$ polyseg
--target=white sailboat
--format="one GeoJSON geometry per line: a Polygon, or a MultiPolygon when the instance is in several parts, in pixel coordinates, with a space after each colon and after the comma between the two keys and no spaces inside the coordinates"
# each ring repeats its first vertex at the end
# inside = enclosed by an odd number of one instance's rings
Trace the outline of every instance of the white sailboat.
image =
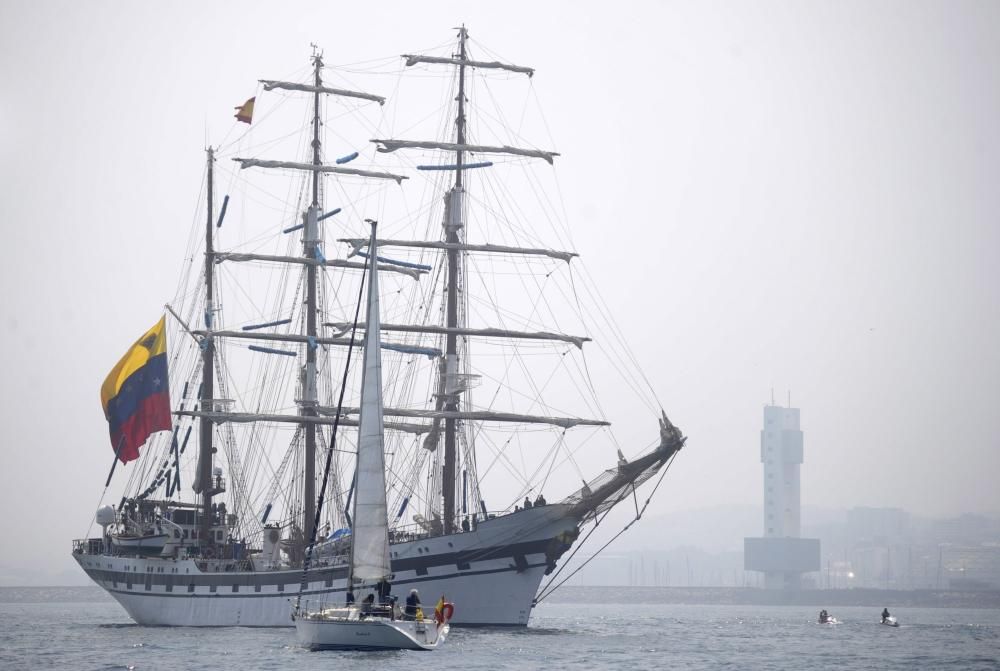
{"type": "Polygon", "coordinates": [[[540,204],[537,219],[523,200],[506,191],[518,172],[534,177],[532,162],[547,170],[557,153],[513,146],[519,138],[480,133],[467,105],[488,73],[505,86],[534,70],[472,56],[465,28],[444,55],[406,55],[399,74],[422,68],[449,86],[438,141],[402,140],[380,125],[381,96],[332,86],[330,70],[317,52],[307,73],[290,81],[262,80],[256,105],[263,118],[236,140],[208,152],[205,203],[167,323],[172,430],[154,434],[125,469],[122,497],[97,513],[102,532],[74,542],[73,557],[139,624],[191,626],[291,626],[288,601],[301,589],[303,601],[344,603],[358,527],[350,512],[357,496],[353,429],[362,423],[353,380],[349,402],[338,411],[337,395],[346,388],[334,376],[351,344],[349,310],[366,255],[382,274],[384,322],[358,325],[367,338],[379,334],[387,370],[383,422],[387,458],[383,505],[389,513],[389,560],[395,589],[447,596],[459,605],[452,626],[527,626],[533,607],[568,578],[567,562],[607,513],[624,500],[639,518],[656,488],[636,493],[650,478],[659,483],[686,440],[664,413],[602,301],[582,302],[596,288],[573,252],[559,249],[568,227],[553,227],[547,240],[539,224],[554,215],[540,204]],[[635,421],[614,432],[585,357],[596,354],[600,368],[619,376],[632,404],[648,416],[648,433],[635,421]],[[372,212],[384,231],[374,245],[361,231],[361,210],[391,197],[406,202],[422,178],[424,200],[401,217],[388,208],[372,212]],[[291,112],[305,95],[311,104],[307,119],[291,112]],[[308,538],[320,538],[302,578],[308,538]],[[327,457],[333,458],[329,483],[317,482],[327,457]],[[330,503],[317,523],[316,502],[321,491],[330,503]],[[220,184],[232,193],[217,207],[220,184]]]}
{"type": "MultiPolygon", "coordinates": [[[[310,603],[297,604],[294,618],[299,644],[311,649],[400,649],[431,650],[443,643],[449,630],[448,620],[440,612],[434,622],[398,619],[394,604],[385,600],[387,590],[378,587],[388,584],[393,576],[391,567],[385,473],[378,265],[373,258],[368,274],[366,329],[363,350],[363,366],[357,450],[357,478],[354,501],[352,540],[347,580],[353,596],[363,592],[366,587],[373,592],[361,604],[354,602],[339,608],[331,608],[320,599],[316,607],[310,608],[310,603]],[[375,591],[381,592],[379,604],[370,606],[366,603],[374,603],[375,591]]],[[[370,249],[376,249],[376,223],[372,222],[370,249]]],[[[307,557],[307,563],[314,548],[311,541],[307,557]]]]}

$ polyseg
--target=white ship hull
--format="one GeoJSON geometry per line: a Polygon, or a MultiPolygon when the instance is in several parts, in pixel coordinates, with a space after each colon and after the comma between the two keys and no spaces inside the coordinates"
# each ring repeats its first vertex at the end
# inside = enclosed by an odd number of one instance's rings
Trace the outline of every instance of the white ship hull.
{"type": "MultiPolygon", "coordinates": [[[[404,595],[416,587],[426,602],[434,602],[442,595],[456,606],[452,624],[463,626],[527,626],[533,600],[545,572],[575,539],[577,528],[565,505],[551,505],[502,516],[480,523],[475,531],[392,544],[393,594],[404,595]]],[[[213,565],[217,570],[202,570],[206,563],[195,559],[143,558],[80,553],[73,556],[99,586],[107,590],[139,625],[292,627],[291,611],[302,577],[301,569],[250,571],[227,571],[223,561],[213,565]]],[[[311,568],[301,605],[309,610],[344,604],[347,568],[337,565],[311,568]]]]}

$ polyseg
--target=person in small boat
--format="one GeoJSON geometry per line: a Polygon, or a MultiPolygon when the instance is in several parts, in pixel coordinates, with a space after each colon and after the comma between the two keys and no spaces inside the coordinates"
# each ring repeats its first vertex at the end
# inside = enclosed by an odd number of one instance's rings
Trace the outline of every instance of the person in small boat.
{"type": "Polygon", "coordinates": [[[891,616],[890,613],[887,608],[884,608],[881,615],[881,620],[883,624],[886,623],[891,616]]]}
{"type": "Polygon", "coordinates": [[[828,610],[824,609],[819,612],[819,623],[827,623],[829,620],[829,616],[827,611],[828,610]]]}
{"type": "Polygon", "coordinates": [[[406,599],[403,617],[404,620],[412,621],[417,619],[417,614],[419,610],[421,613],[421,604],[418,591],[417,589],[412,589],[406,599]]]}

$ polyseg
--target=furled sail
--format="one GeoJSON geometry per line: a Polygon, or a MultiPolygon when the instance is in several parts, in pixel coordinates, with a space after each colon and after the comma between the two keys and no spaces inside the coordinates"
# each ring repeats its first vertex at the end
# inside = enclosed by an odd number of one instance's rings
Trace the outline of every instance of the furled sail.
{"type": "MultiPolygon", "coordinates": [[[[380,342],[378,280],[377,264],[372,263],[369,273],[367,323],[375,326],[365,332],[357,463],[357,479],[352,548],[352,574],[355,580],[379,581],[388,577],[391,572],[390,567],[384,455],[384,440],[380,342]]],[[[375,237],[375,227],[373,223],[372,242],[375,237]]]]}
{"type": "Polygon", "coordinates": [[[529,157],[540,158],[552,165],[554,157],[560,155],[555,152],[531,149],[525,149],[508,146],[498,146],[476,145],[464,143],[458,143],[427,141],[413,141],[386,139],[372,139],[371,142],[381,145],[376,148],[379,152],[393,152],[399,149],[409,148],[422,149],[438,149],[451,152],[464,151],[476,153],[504,154],[529,157]]]}
{"type": "Polygon", "coordinates": [[[259,80],[264,86],[265,91],[276,89],[292,90],[305,92],[329,94],[344,97],[348,97],[368,100],[376,102],[382,105],[385,103],[385,98],[377,95],[361,92],[344,90],[321,86],[310,85],[293,82],[288,82],[272,80],[259,80]]]}
{"type": "Polygon", "coordinates": [[[400,183],[409,177],[396,174],[317,164],[312,164],[290,161],[279,161],[237,157],[232,159],[240,164],[241,169],[256,167],[275,169],[289,169],[313,172],[340,174],[382,179],[390,179],[400,183]]]}
{"type": "Polygon", "coordinates": [[[404,54],[402,57],[407,59],[406,65],[411,66],[421,63],[427,63],[457,65],[488,69],[497,69],[526,74],[531,78],[534,73],[534,69],[530,67],[513,65],[495,61],[479,61],[467,59],[457,58],[436,57],[423,55],[404,54]]]}
{"type": "MultiPolygon", "coordinates": [[[[476,244],[454,243],[438,241],[427,241],[386,239],[377,241],[379,246],[391,246],[479,252],[492,253],[504,253],[546,256],[568,262],[579,254],[578,253],[535,248],[527,248],[490,244],[476,244]]],[[[346,238],[339,238],[338,242],[344,242],[352,246],[356,254],[358,249],[365,247],[368,243],[368,239],[346,238]]]]}
{"type": "MultiPolygon", "coordinates": [[[[392,331],[416,333],[445,334],[453,334],[463,336],[471,336],[513,338],[536,340],[547,340],[567,342],[581,348],[585,342],[592,341],[589,337],[547,332],[525,332],[505,329],[491,328],[484,328],[446,327],[429,325],[381,324],[381,330],[386,331],[392,331]]],[[[346,334],[353,324],[345,322],[329,322],[324,325],[337,329],[338,334],[346,334]]],[[[366,329],[368,324],[359,324],[357,328],[366,329]]]]}

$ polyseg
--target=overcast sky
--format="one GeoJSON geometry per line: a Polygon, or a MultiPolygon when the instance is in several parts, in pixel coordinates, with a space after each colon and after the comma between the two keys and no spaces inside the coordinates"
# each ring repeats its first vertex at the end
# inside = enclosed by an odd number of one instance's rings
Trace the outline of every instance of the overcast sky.
{"type": "Polygon", "coordinates": [[[316,41],[334,64],[389,56],[447,42],[459,23],[506,59],[538,68],[533,84],[559,152],[559,180],[575,242],[670,417],[691,437],[652,508],[659,513],[760,500],[759,430],[769,394],[802,409],[806,461],[802,470],[802,502],[823,507],[892,506],[920,514],[1000,513],[1000,346],[1000,4],[993,2],[826,2],[692,3],[504,2],[259,3],[7,2],[0,4],[0,213],[5,240],[2,265],[0,528],[33,558],[0,562],[0,576],[33,564],[53,575],[70,570],[70,541],[85,534],[111,461],[97,391],[108,370],[173,293],[200,185],[204,145],[228,132],[233,107],[253,93],[257,78],[299,71],[316,41]]]}

